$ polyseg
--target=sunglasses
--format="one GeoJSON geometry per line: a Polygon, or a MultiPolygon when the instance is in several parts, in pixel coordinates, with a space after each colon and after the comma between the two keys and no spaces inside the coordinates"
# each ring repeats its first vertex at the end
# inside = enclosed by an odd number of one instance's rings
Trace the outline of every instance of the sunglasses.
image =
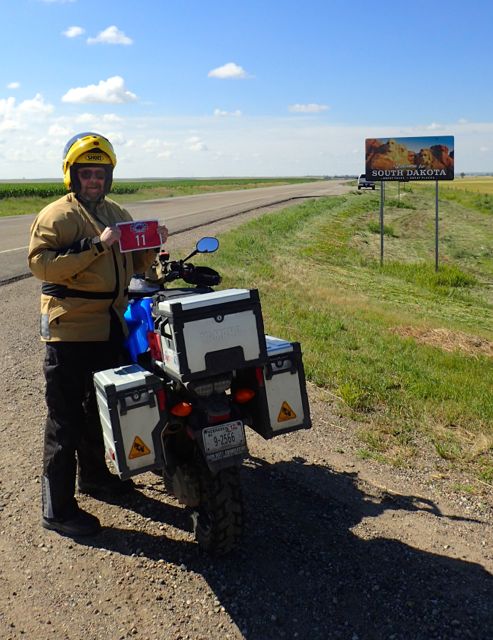
{"type": "Polygon", "coordinates": [[[80,169],[78,172],[78,178],[85,180],[93,179],[100,180],[104,180],[106,176],[105,171],[100,169],[93,170],[89,169],[80,169]]]}

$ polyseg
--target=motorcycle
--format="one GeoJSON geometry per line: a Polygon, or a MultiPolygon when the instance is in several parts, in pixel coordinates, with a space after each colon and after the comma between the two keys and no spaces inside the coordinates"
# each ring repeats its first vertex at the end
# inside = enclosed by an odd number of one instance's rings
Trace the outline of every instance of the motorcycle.
{"type": "MultiPolygon", "coordinates": [[[[230,289],[221,291],[213,290],[221,281],[220,273],[208,267],[193,265],[190,261],[195,255],[213,253],[220,247],[217,238],[205,237],[197,242],[195,250],[182,260],[171,260],[168,252],[160,252],[152,278],[141,276],[133,279],[129,288],[129,305],[125,314],[130,333],[126,344],[133,362],[152,378],[159,404],[159,423],[146,437],[133,436],[132,448],[127,447],[127,458],[145,458],[143,445],[152,456],[151,465],[131,470],[127,474],[151,470],[162,476],[166,491],[191,510],[194,535],[200,547],[211,554],[225,554],[239,544],[244,526],[244,508],[239,467],[248,454],[245,426],[249,426],[266,438],[311,425],[299,345],[265,335],[257,290],[230,289]],[[169,288],[170,284],[180,279],[190,286],[169,288]]],[[[115,446],[110,455],[115,461],[115,446]]],[[[133,405],[125,401],[125,410],[133,405]]]]}

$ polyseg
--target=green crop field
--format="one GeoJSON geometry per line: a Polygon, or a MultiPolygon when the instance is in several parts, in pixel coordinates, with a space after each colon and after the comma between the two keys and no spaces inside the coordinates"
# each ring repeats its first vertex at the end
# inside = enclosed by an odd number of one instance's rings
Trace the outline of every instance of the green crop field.
{"type": "Polygon", "coordinates": [[[434,191],[407,187],[398,194],[394,184],[387,189],[384,267],[379,262],[378,193],[351,193],[346,196],[326,198],[264,216],[222,236],[220,252],[203,260],[224,275],[223,287],[255,287],[260,290],[266,331],[302,343],[307,379],[339,399],[339,410],[348,414],[359,423],[360,455],[393,464],[413,466],[423,458],[435,460],[440,474],[453,467],[468,479],[457,490],[480,491],[493,483],[493,217],[490,211],[462,204],[458,198],[440,200],[440,269],[434,271],[434,191]]]}

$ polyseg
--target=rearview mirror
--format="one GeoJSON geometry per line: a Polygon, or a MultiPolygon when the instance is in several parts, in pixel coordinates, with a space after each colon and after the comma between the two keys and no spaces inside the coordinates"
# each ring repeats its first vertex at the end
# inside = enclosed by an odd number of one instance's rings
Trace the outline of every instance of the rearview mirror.
{"type": "Polygon", "coordinates": [[[200,253],[211,253],[216,251],[219,246],[219,242],[217,238],[213,237],[203,237],[197,242],[196,247],[196,251],[200,253]]]}

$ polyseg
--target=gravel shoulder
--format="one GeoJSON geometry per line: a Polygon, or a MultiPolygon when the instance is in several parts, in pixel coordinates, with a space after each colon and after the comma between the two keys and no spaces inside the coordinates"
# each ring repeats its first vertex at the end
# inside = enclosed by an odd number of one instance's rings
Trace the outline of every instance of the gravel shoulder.
{"type": "MultiPolygon", "coordinates": [[[[151,473],[137,476],[138,491],[131,498],[110,504],[80,496],[80,504],[100,518],[105,528],[99,536],[78,542],[40,528],[40,478],[43,425],[45,413],[42,362],[43,347],[38,340],[38,281],[29,279],[1,286],[3,319],[0,359],[3,364],[0,383],[0,639],[77,640],[241,639],[269,640],[278,638],[365,640],[489,639],[493,632],[493,499],[491,494],[464,497],[453,491],[454,477],[442,478],[438,460],[423,460],[420,468],[399,470],[357,457],[356,425],[343,415],[331,395],[310,385],[309,392],[314,428],[266,441],[249,431],[250,456],[241,467],[247,520],[243,546],[226,558],[213,560],[198,551],[185,510],[165,494],[160,479],[151,473]]],[[[170,239],[172,250],[191,248],[199,234],[194,232],[170,239]]],[[[204,231],[218,233],[227,222],[204,231]]]]}

